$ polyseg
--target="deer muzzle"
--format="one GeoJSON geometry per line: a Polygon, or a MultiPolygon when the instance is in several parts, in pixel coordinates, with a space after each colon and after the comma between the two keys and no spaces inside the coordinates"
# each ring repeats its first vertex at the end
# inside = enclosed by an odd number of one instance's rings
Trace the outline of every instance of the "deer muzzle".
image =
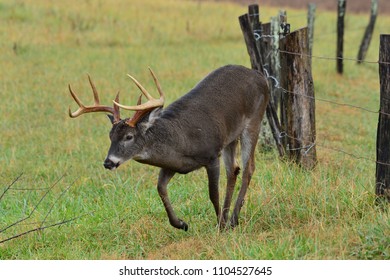
{"type": "Polygon", "coordinates": [[[106,158],[103,164],[105,168],[110,170],[114,170],[119,167],[120,163],[120,161],[115,161],[109,158],[106,158]]]}

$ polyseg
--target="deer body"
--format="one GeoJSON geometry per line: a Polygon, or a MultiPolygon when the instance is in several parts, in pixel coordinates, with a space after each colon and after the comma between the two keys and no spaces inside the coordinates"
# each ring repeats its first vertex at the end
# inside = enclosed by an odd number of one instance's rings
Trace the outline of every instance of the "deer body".
{"type": "MultiPolygon", "coordinates": [[[[259,72],[241,66],[227,65],[212,72],[201,81],[188,93],[164,109],[160,106],[143,111],[142,115],[134,125],[129,125],[129,119],[121,120],[111,118],[114,125],[110,133],[111,145],[104,166],[108,169],[114,169],[127,160],[132,159],[145,164],[161,167],[158,183],[158,191],[167,212],[171,225],[177,228],[187,230],[187,224],[176,217],[168,197],[167,190],[168,183],[175,173],[187,173],[203,167],[207,169],[209,191],[209,195],[217,215],[219,225],[224,228],[228,223],[228,216],[232,197],[239,168],[236,162],[236,147],[240,141],[243,170],[243,178],[241,188],[230,221],[230,226],[235,227],[238,223],[238,216],[241,209],[247,188],[254,170],[254,153],[262,120],[269,98],[269,92],[266,80],[259,72]],[[224,160],[227,177],[227,189],[223,209],[219,205],[219,195],[218,186],[220,170],[220,159],[221,154],[224,160]]],[[[159,92],[161,87],[156,82],[159,92]]],[[[115,102],[118,106],[126,107],[115,102]]]]}

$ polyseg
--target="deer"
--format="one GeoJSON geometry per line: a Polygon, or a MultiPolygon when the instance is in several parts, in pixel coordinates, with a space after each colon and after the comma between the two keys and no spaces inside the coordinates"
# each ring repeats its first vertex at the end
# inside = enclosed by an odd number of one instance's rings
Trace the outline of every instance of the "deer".
{"type": "Polygon", "coordinates": [[[267,80],[261,72],[238,65],[225,65],[211,72],[187,93],[163,109],[165,97],[159,81],[150,67],[149,70],[160,97],[155,99],[133,76],[128,75],[141,92],[136,105],[127,106],[119,103],[119,91],[112,106],[101,105],[96,88],[88,74],[88,78],[94,97],[94,105],[84,106],[69,84],[69,92],[79,107],[74,113],[69,106],[69,117],[74,118],[86,113],[107,112],[112,125],[109,135],[111,143],[104,164],[105,169],[114,170],[128,160],[132,160],[160,168],[157,185],[157,189],[171,225],[175,228],[188,231],[188,224],[177,217],[169,198],[167,188],[169,182],[176,173],[185,174],[204,167],[207,171],[209,196],[217,217],[217,224],[220,229],[233,228],[239,224],[239,216],[255,167],[255,150],[263,117],[270,97],[267,80]],[[222,208],[220,208],[219,196],[220,156],[223,160],[227,179],[225,198],[222,208]],[[230,208],[237,178],[241,169],[237,157],[237,145],[241,149],[242,181],[234,207],[229,220],[230,208]],[[134,115],[130,118],[121,119],[119,109],[135,111],[134,115]],[[148,100],[142,104],[142,96],[148,100]]]}

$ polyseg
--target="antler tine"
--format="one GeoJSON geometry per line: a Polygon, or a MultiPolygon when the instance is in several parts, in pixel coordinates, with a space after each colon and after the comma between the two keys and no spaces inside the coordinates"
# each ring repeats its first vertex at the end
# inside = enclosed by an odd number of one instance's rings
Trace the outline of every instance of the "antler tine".
{"type": "Polygon", "coordinates": [[[81,101],[73,91],[70,84],[68,84],[68,87],[71,95],[75,101],[80,107],[84,107],[84,106],[81,101]]]}
{"type": "Polygon", "coordinates": [[[165,98],[164,100],[164,95],[161,89],[161,87],[155,75],[151,69],[149,68],[150,71],[154,80],[160,95],[160,98],[158,99],[153,98],[145,89],[135,78],[128,74],[128,75],[133,81],[141,91],[143,95],[147,97],[148,101],[143,104],[140,104],[140,100],[139,98],[136,106],[127,106],[117,103],[119,102],[113,101],[118,107],[128,110],[139,111],[141,111],[150,110],[154,108],[162,107],[164,104],[165,98]]]}
{"type": "Polygon", "coordinates": [[[153,98],[141,84],[133,77],[129,74],[127,74],[128,78],[129,76],[137,86],[145,96],[148,100],[152,100],[153,98]]]}
{"type": "MultiPolygon", "coordinates": [[[[92,80],[88,74],[88,78],[93,92],[94,98],[94,105],[90,106],[86,106],[82,104],[81,100],[78,97],[73,91],[70,85],[69,86],[69,90],[71,95],[75,101],[79,106],[79,109],[72,113],[70,107],[69,108],[69,115],[71,118],[75,118],[85,113],[98,112],[107,112],[113,114],[114,116],[115,121],[120,121],[119,107],[115,105],[113,107],[102,105],[100,105],[100,103],[98,93],[95,86],[92,81],[92,80]]],[[[115,99],[118,103],[119,101],[119,91],[115,99]]]]}
{"type": "Polygon", "coordinates": [[[137,104],[137,105],[141,105],[142,99],[142,94],[141,94],[138,99],[137,104]]]}
{"type": "Polygon", "coordinates": [[[93,83],[91,78],[89,74],[88,75],[88,79],[92,89],[94,97],[94,104],[96,105],[100,105],[100,101],[99,98],[95,85],[93,83]]]}
{"type": "MultiPolygon", "coordinates": [[[[120,113],[119,108],[120,110],[119,106],[114,103],[113,107],[114,111],[113,109],[114,122],[119,122],[120,120],[120,113]]],[[[119,90],[116,96],[115,101],[119,103],[119,90]]]]}
{"type": "Polygon", "coordinates": [[[164,98],[164,94],[161,88],[161,86],[156,76],[153,71],[149,66],[148,68],[152,76],[157,88],[160,95],[160,97],[164,98]]]}
{"type": "Polygon", "coordinates": [[[80,115],[85,108],[81,101],[73,91],[70,85],[70,83],[68,86],[70,93],[72,97],[79,106],[80,108],[76,111],[73,114],[70,107],[69,105],[69,116],[72,118],[74,118],[80,115]]]}

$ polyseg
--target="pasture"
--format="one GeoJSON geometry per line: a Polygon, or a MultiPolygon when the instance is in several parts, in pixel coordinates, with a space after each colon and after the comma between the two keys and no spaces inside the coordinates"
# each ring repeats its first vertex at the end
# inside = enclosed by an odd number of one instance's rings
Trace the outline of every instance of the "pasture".
{"type": "MultiPolygon", "coordinates": [[[[170,226],[156,189],[158,169],[130,161],[114,172],[106,171],[102,165],[110,143],[108,136],[111,125],[105,114],[93,114],[74,119],[68,117],[68,106],[77,109],[67,90],[69,82],[86,105],[93,101],[86,74],[91,74],[103,104],[110,104],[119,89],[124,104],[135,104],[139,92],[125,74],[132,74],[151,92],[156,94],[155,87],[147,69],[149,65],[156,73],[166,94],[168,104],[186,92],[213,69],[226,64],[250,65],[237,17],[246,12],[247,7],[231,3],[169,0],[95,1],[3,0],[0,4],[0,127],[0,194],[22,173],[21,177],[0,200],[0,230],[31,214],[29,218],[0,233],[0,241],[39,226],[78,217],[74,221],[28,234],[0,244],[0,259],[390,259],[390,217],[388,211],[381,211],[374,205],[375,173],[375,146],[378,115],[350,107],[316,100],[316,113],[318,166],[312,171],[305,171],[294,165],[280,160],[275,151],[265,152],[258,148],[256,155],[256,168],[240,217],[240,225],[232,231],[218,232],[213,208],[208,196],[207,177],[204,169],[185,175],[177,175],[172,179],[169,192],[174,209],[189,225],[188,233],[170,226]],[[40,198],[53,186],[40,204],[40,198]]],[[[335,61],[313,58],[313,75],[316,97],[378,110],[379,92],[378,64],[344,61],[344,76],[337,75],[335,61]]],[[[336,13],[318,10],[316,16],[313,56],[336,57],[336,13]]],[[[369,15],[347,14],[344,56],[355,58],[369,15]]],[[[378,61],[379,33],[388,33],[390,18],[380,14],[366,61],[378,61]]],[[[306,25],[306,11],[290,9],[287,14],[293,30],[306,25]]],[[[262,20],[277,14],[278,9],[263,7],[262,20]]],[[[220,191],[224,193],[225,178],[222,172],[220,191]]]]}

